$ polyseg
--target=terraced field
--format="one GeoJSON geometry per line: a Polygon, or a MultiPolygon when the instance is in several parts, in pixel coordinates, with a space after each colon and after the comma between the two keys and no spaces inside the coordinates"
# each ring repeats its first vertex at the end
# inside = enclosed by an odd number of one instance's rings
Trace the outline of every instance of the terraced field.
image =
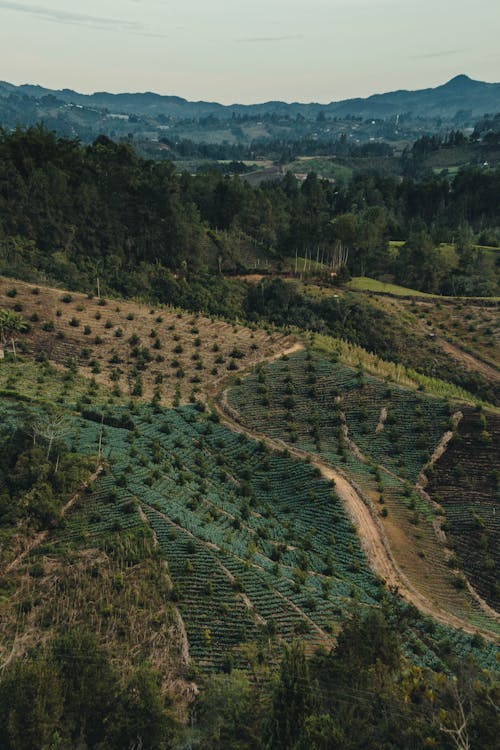
{"type": "Polygon", "coordinates": [[[227,414],[253,433],[264,434],[276,441],[283,440],[306,456],[318,456],[327,472],[330,465],[350,479],[369,508],[374,522],[379,525],[410,597],[418,593],[421,599],[434,608],[435,615],[456,618],[492,632],[498,632],[496,618],[491,619],[481,601],[465,590],[451,551],[447,548],[441,527],[444,521],[441,509],[433,503],[422,487],[421,470],[435,458],[434,452],[444,435],[451,436],[457,417],[451,404],[446,401],[384,382],[313,352],[299,352],[290,357],[262,366],[226,393],[227,414]]]}
{"type": "MultiPolygon", "coordinates": [[[[330,647],[342,622],[353,608],[377,606],[389,596],[396,607],[404,607],[398,598],[387,592],[370,568],[354,528],[333,487],[314,465],[227,429],[198,404],[169,410],[116,397],[107,397],[106,391],[79,378],[43,365],[41,377],[55,380],[53,396],[71,424],[64,437],[75,452],[97,456],[100,443],[106,468],[68,513],[63,528],[53,531],[34,556],[47,567],[57,551],[113,548],[115,538],[144,529],[153,535],[157,556],[167,562],[171,586],[164,603],[177,608],[186,637],[185,652],[203,670],[229,669],[230,664],[252,670],[255,658],[273,663],[282,638],[301,637],[310,651],[320,645],[330,647]],[[91,387],[91,404],[84,402],[91,387]],[[57,396],[64,389],[64,402],[57,396]]],[[[469,637],[407,614],[406,649],[416,663],[436,666],[452,642],[466,654],[475,647],[469,637]]],[[[31,363],[23,360],[3,362],[3,371],[10,371],[10,396],[0,398],[1,416],[5,423],[16,419],[17,409],[35,413],[49,407],[46,400],[31,402],[20,386],[30,381],[31,363]]],[[[345,467],[358,472],[365,485],[381,483],[371,468],[349,456],[345,467]]],[[[494,664],[494,647],[480,645],[480,658],[494,664]]],[[[387,495],[394,478],[387,473],[382,479],[387,495]]]]}
{"type": "Polygon", "coordinates": [[[359,449],[372,463],[381,464],[403,478],[414,482],[442,434],[448,429],[452,408],[444,401],[426,397],[418,393],[387,384],[363,372],[304,351],[259,368],[248,376],[242,385],[232,388],[229,394],[229,402],[242,416],[248,425],[277,438],[283,437],[289,442],[304,450],[317,453],[323,458],[336,463],[347,460],[353,441],[359,449]],[[413,431],[405,429],[408,424],[413,424],[413,431]]]}
{"type": "MultiPolygon", "coordinates": [[[[248,441],[215,423],[193,406],[165,412],[141,406],[134,415],[125,407],[114,407],[112,413],[104,412],[103,445],[111,469],[97,480],[94,489],[57,537],[60,544],[90,542],[92,537],[141,526],[146,519],[168,564],[174,584],[174,595],[187,628],[191,655],[205,667],[219,666],[233,652],[238,661],[238,650],[245,642],[273,635],[288,637],[299,632],[311,646],[330,643],[342,613],[356,600],[369,606],[375,604],[380,594],[380,586],[368,568],[355,533],[329,483],[322,480],[311,467],[280,454],[269,453],[259,443],[248,441]]],[[[101,421],[88,411],[86,419],[73,417],[72,448],[81,453],[97,453],[101,421]]]]}
{"type": "Polygon", "coordinates": [[[446,512],[446,532],[461,567],[478,592],[498,611],[500,604],[500,585],[498,579],[500,559],[500,474],[498,466],[498,447],[500,439],[500,418],[495,414],[464,409],[464,415],[458,426],[456,436],[428,474],[429,480],[427,490],[446,512]]]}
{"type": "Polygon", "coordinates": [[[22,282],[0,277],[0,307],[19,312],[29,324],[29,331],[20,337],[18,346],[39,358],[76,369],[84,376],[92,378],[115,393],[142,397],[170,405],[188,402],[189,397],[200,392],[211,392],[228,373],[235,372],[245,364],[255,363],[290,346],[291,340],[277,333],[267,332],[261,328],[252,329],[166,307],[153,309],[131,302],[90,298],[85,295],[47,287],[38,287],[22,282]]]}

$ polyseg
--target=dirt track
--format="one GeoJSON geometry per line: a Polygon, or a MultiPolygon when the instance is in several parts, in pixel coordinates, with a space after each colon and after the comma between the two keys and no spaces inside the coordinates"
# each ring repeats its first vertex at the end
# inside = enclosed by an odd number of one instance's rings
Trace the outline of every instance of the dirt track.
{"type": "Polygon", "coordinates": [[[318,457],[289,445],[283,441],[270,438],[264,434],[246,428],[239,420],[239,414],[227,403],[227,389],[215,405],[221,419],[231,430],[241,433],[252,439],[262,441],[275,450],[288,450],[291,455],[308,462],[319,470],[326,479],[335,482],[335,489],[358,532],[360,542],[374,572],[384,581],[386,586],[395,591],[424,614],[432,617],[441,624],[450,626],[471,634],[479,633],[489,640],[497,640],[496,634],[484,628],[475,627],[465,620],[437,606],[413,586],[396,563],[381,525],[370,503],[346,476],[318,457]]]}
{"type": "Polygon", "coordinates": [[[445,352],[463,365],[466,369],[478,372],[490,380],[496,382],[500,382],[500,371],[477,358],[465,352],[457,346],[449,341],[439,338],[437,342],[445,352]]]}

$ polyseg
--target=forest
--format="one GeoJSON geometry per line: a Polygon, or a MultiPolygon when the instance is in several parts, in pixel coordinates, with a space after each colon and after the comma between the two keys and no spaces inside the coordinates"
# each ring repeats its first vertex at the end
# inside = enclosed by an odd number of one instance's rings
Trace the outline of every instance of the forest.
{"type": "Polygon", "coordinates": [[[498,245],[500,171],[467,168],[454,177],[398,178],[372,172],[356,174],[344,189],[311,173],[301,184],[289,173],[280,180],[253,187],[238,177],[229,177],[212,170],[199,175],[177,174],[170,162],[155,162],[139,158],[128,144],[117,144],[103,136],[87,147],[37,126],[0,134],[0,262],[4,273],[23,277],[37,269],[37,273],[67,286],[91,288],[98,274],[112,291],[159,296],[148,276],[160,278],[164,271],[185,277],[203,271],[215,275],[241,272],[263,264],[277,271],[292,267],[288,260],[296,255],[323,259],[328,263],[341,245],[348,257],[341,274],[390,278],[426,292],[475,296],[495,295],[498,291],[498,264],[492,268],[476,245],[498,245]],[[451,265],[441,243],[454,243],[457,261],[451,265]],[[391,254],[388,241],[402,242],[401,251],[391,254]]]}

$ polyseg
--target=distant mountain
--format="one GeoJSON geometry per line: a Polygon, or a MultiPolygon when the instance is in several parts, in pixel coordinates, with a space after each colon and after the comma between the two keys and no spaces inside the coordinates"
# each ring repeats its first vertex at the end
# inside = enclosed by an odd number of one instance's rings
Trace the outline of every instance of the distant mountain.
{"type": "Polygon", "coordinates": [[[246,105],[242,104],[224,105],[214,102],[192,102],[180,97],[160,95],[151,92],[139,93],[117,93],[97,92],[88,96],[69,89],[53,90],[35,85],[16,86],[5,82],[0,82],[0,97],[13,96],[23,96],[37,100],[55,97],[60,103],[78,105],[91,109],[106,110],[110,113],[144,116],[155,116],[162,115],[175,118],[202,117],[214,115],[220,119],[233,116],[233,114],[254,116],[259,114],[302,115],[307,118],[312,118],[322,111],[327,115],[342,117],[350,115],[366,118],[387,118],[403,114],[424,118],[439,117],[450,119],[465,114],[472,118],[500,111],[500,83],[489,83],[473,80],[462,73],[441,86],[414,91],[402,90],[325,104],[311,103],[306,104],[275,101],[246,105]]]}
{"type": "Polygon", "coordinates": [[[455,77],[443,85],[437,87],[413,91],[402,90],[383,94],[373,95],[365,99],[351,99],[330,105],[339,115],[352,114],[367,117],[373,116],[382,118],[404,113],[410,113],[414,116],[451,118],[464,111],[470,116],[475,117],[483,113],[500,111],[500,83],[489,83],[476,81],[463,74],[455,77]]]}

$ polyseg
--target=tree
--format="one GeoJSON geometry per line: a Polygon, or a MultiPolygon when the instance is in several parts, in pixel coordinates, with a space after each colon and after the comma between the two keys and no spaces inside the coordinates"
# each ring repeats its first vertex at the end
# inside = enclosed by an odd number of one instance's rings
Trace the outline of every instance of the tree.
{"type": "Polygon", "coordinates": [[[162,750],[170,746],[169,740],[173,732],[173,722],[166,713],[159,683],[158,675],[149,668],[145,666],[135,672],[118,698],[118,706],[113,708],[109,720],[105,747],[115,750],[124,750],[129,748],[133,750],[162,750]]]}
{"type": "Polygon", "coordinates": [[[227,674],[217,674],[208,679],[198,705],[199,720],[198,725],[203,737],[203,748],[216,750],[253,750],[260,746],[259,737],[259,715],[256,701],[257,697],[251,686],[247,675],[241,671],[235,670],[227,674]]]}
{"type": "Polygon", "coordinates": [[[57,668],[53,661],[38,656],[28,661],[17,660],[2,673],[0,681],[0,747],[4,750],[32,750],[37,747],[43,750],[51,750],[57,746],[56,740],[62,730],[63,698],[57,668]]]}
{"type": "Polygon", "coordinates": [[[0,310],[0,342],[2,346],[6,346],[8,338],[11,344],[14,356],[17,356],[15,342],[18,334],[25,331],[28,327],[20,315],[9,310],[0,310]]]}
{"type": "Polygon", "coordinates": [[[107,653],[98,643],[94,635],[80,628],[76,628],[56,638],[52,647],[54,661],[58,667],[63,688],[64,706],[63,718],[64,724],[73,741],[85,740],[91,747],[104,740],[106,729],[106,717],[113,709],[117,688],[118,678],[110,664],[107,653]]]}
{"type": "Polygon", "coordinates": [[[46,457],[49,459],[54,442],[60,440],[69,431],[69,425],[67,415],[55,412],[46,412],[39,417],[33,424],[32,428],[33,434],[33,440],[35,444],[38,436],[47,441],[47,452],[46,457]]]}
{"type": "Polygon", "coordinates": [[[311,713],[313,705],[313,699],[308,666],[305,655],[303,643],[296,641],[284,648],[279,678],[274,689],[272,709],[270,724],[270,737],[269,746],[270,750],[291,750],[300,736],[305,719],[311,713]]]}

